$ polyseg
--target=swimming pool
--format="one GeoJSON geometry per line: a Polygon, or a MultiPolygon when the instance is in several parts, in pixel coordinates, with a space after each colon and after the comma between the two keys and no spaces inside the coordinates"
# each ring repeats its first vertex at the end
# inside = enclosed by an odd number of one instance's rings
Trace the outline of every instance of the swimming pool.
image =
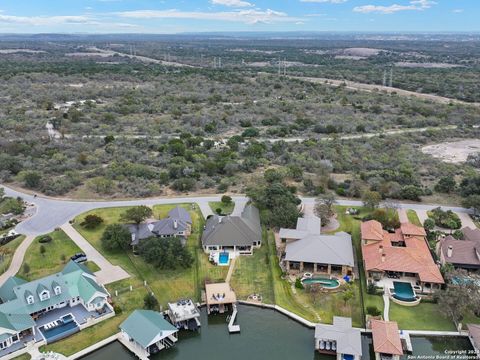
{"type": "Polygon", "coordinates": [[[394,298],[395,298],[401,301],[410,302],[416,301],[417,299],[411,284],[406,282],[399,282],[395,281],[393,282],[394,288],[394,298]]]}
{"type": "Polygon", "coordinates": [[[228,265],[229,261],[229,253],[227,252],[223,252],[219,254],[219,258],[218,263],[220,265],[228,265]]]}
{"type": "Polygon", "coordinates": [[[48,344],[58,340],[59,340],[77,332],[81,329],[79,327],[76,323],[71,315],[68,315],[63,318],[68,318],[63,321],[59,319],[59,325],[50,329],[46,329],[44,326],[40,327],[40,330],[48,344]]]}
{"type": "Polygon", "coordinates": [[[318,284],[322,285],[322,287],[330,289],[336,288],[340,286],[340,284],[338,280],[334,278],[330,279],[331,278],[312,277],[314,278],[308,278],[301,280],[304,285],[318,284]]]}

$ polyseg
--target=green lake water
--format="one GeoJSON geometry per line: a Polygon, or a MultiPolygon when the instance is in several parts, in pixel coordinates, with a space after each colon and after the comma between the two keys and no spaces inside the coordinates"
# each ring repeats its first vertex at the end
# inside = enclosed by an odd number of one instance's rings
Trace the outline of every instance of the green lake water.
{"type": "MultiPolygon", "coordinates": [[[[201,312],[201,320],[202,326],[200,332],[180,332],[179,340],[174,347],[163,351],[151,357],[152,360],[195,360],[215,360],[219,359],[238,360],[285,360],[334,360],[335,357],[316,354],[314,350],[314,331],[305,327],[281,314],[272,310],[240,305],[237,322],[241,327],[241,334],[229,334],[227,329],[226,316],[222,315],[211,316],[207,318],[204,308],[201,312]]],[[[432,339],[422,338],[412,338],[415,354],[443,354],[445,350],[471,349],[468,338],[456,338],[450,339],[440,338],[432,343],[432,339]]],[[[83,358],[83,360],[132,360],[136,358],[118,342],[115,342],[83,358]]],[[[363,336],[363,360],[375,359],[369,354],[373,349],[371,342],[371,337],[363,336]]]]}

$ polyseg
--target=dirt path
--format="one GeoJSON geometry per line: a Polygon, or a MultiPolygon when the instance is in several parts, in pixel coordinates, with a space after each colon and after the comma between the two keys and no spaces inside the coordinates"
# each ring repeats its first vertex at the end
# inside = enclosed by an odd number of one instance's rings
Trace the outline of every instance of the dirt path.
{"type": "Polygon", "coordinates": [[[426,94],[405,90],[398,88],[371,84],[367,84],[344,80],[337,80],[325,78],[304,77],[294,76],[288,76],[289,78],[301,80],[315,83],[319,83],[336,87],[341,86],[346,86],[347,89],[364,91],[369,92],[380,92],[395,93],[401,96],[413,97],[445,104],[453,103],[465,105],[470,105],[480,107],[480,103],[470,103],[463,101],[431,94],[426,94]]]}

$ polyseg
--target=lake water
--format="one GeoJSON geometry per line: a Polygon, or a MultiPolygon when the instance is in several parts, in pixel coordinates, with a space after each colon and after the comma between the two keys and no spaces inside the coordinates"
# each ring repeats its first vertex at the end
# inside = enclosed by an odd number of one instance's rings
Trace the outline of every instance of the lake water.
{"type": "MultiPolygon", "coordinates": [[[[281,314],[272,310],[239,305],[238,323],[241,327],[241,333],[229,335],[225,315],[216,315],[208,318],[204,308],[201,312],[201,329],[198,333],[188,332],[181,332],[175,347],[162,351],[150,359],[154,360],[182,360],[203,359],[216,360],[220,359],[239,360],[273,359],[278,360],[334,360],[335,357],[316,354],[314,350],[314,331],[305,327],[281,314]]],[[[438,338],[434,340],[423,338],[412,338],[415,354],[430,355],[443,354],[445,349],[452,350],[471,349],[468,338],[456,338],[452,339],[438,338]]],[[[83,360],[132,360],[137,359],[117,341],[83,358],[83,360]]],[[[371,337],[363,336],[363,360],[375,359],[370,353],[374,350],[371,344],[371,337]]]]}

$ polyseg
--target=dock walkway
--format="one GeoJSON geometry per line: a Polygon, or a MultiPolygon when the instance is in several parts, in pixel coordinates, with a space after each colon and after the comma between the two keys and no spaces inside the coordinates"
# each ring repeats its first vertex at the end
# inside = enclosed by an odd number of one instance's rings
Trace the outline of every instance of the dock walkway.
{"type": "Polygon", "coordinates": [[[228,329],[230,333],[235,333],[240,332],[240,326],[238,325],[234,325],[235,320],[238,312],[235,304],[233,304],[233,312],[230,318],[228,326],[228,329]]]}

